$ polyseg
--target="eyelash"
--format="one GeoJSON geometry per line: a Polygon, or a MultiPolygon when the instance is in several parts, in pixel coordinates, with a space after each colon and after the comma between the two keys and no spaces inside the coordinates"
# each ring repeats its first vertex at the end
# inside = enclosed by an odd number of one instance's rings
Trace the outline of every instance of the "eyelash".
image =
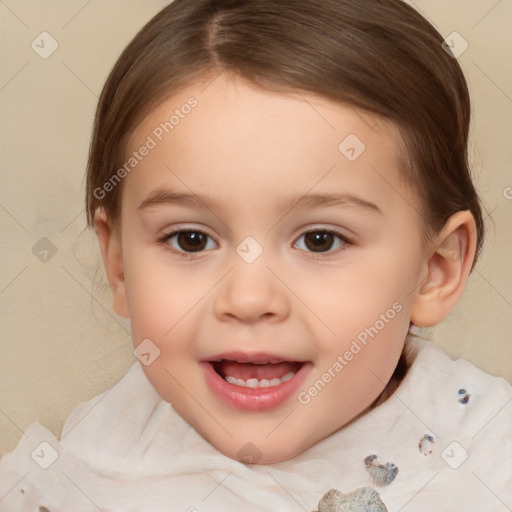
{"type": "MultiPolygon", "coordinates": [[[[197,258],[201,254],[207,251],[204,250],[195,252],[188,252],[177,250],[169,245],[169,241],[175,236],[184,233],[198,233],[207,237],[213,240],[212,237],[203,231],[192,229],[184,229],[180,230],[176,230],[157,239],[157,243],[163,246],[175,254],[179,254],[181,258],[189,260],[197,258]]],[[[341,248],[324,252],[305,251],[312,257],[318,259],[324,259],[331,255],[343,250],[348,246],[353,245],[353,241],[348,238],[344,235],[335,231],[327,229],[314,229],[303,232],[297,240],[308,234],[317,233],[329,234],[336,238],[343,243],[342,244],[341,248]]]]}
{"type": "Polygon", "coordinates": [[[170,246],[169,241],[171,239],[175,236],[184,233],[198,233],[207,237],[213,240],[213,238],[203,231],[196,229],[184,229],[180,230],[176,230],[164,235],[157,240],[158,244],[163,246],[175,254],[179,255],[183,259],[189,260],[197,258],[201,254],[206,251],[189,252],[180,251],[170,246]]]}

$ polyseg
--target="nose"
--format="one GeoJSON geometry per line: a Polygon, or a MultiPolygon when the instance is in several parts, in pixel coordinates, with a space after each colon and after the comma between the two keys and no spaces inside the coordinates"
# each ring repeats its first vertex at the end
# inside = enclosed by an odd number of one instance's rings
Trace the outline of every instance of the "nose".
{"type": "Polygon", "coordinates": [[[261,259],[249,265],[243,261],[235,263],[234,268],[220,284],[215,301],[215,314],[219,320],[252,324],[263,321],[272,322],[284,321],[290,315],[290,297],[286,294],[287,290],[261,259]]]}

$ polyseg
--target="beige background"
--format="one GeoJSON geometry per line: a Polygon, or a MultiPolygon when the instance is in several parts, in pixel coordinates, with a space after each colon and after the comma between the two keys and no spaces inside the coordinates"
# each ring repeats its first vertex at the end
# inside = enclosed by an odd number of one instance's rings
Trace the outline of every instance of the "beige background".
{"type": "MultiPolygon", "coordinates": [[[[58,435],[65,418],[78,403],[101,392],[117,381],[134,361],[128,325],[112,312],[94,235],[84,230],[83,179],[94,110],[104,81],[116,58],[143,23],[167,3],[160,0],[133,1],[129,0],[32,1],[0,0],[1,34],[0,84],[1,166],[0,211],[2,258],[0,272],[1,344],[0,373],[0,453],[12,450],[28,425],[36,419],[58,435]],[[43,30],[49,33],[60,46],[51,56],[43,60],[30,46],[43,30]]],[[[430,19],[445,37],[456,30],[470,45],[459,58],[469,82],[474,108],[471,154],[477,185],[490,215],[487,219],[489,232],[485,252],[469,282],[466,294],[452,315],[433,332],[433,337],[453,358],[466,358],[485,371],[512,380],[512,230],[512,129],[512,38],[511,34],[512,2],[505,0],[416,0],[411,3],[430,19]]]]}

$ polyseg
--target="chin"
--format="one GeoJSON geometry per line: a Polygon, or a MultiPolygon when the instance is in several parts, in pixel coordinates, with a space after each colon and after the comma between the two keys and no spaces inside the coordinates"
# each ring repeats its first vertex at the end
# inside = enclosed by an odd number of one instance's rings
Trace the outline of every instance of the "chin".
{"type": "Polygon", "coordinates": [[[300,447],[296,446],[283,446],[283,443],[273,443],[253,442],[249,441],[243,442],[239,442],[231,440],[226,444],[223,443],[219,445],[211,440],[207,439],[216,449],[231,459],[247,464],[264,465],[272,464],[286,461],[292,459],[308,448],[309,444],[300,447]]]}

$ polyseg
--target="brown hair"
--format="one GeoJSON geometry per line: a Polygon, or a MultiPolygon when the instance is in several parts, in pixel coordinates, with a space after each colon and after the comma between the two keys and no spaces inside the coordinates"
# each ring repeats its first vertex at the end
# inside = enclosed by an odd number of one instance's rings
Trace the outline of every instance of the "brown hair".
{"type": "MultiPolygon", "coordinates": [[[[414,189],[419,200],[418,210],[425,220],[424,240],[441,229],[450,216],[459,211],[469,210],[475,218],[477,233],[477,256],[481,250],[484,234],[484,225],[479,200],[470,176],[467,155],[467,145],[470,115],[470,100],[464,77],[458,62],[441,47],[443,37],[415,10],[399,0],[175,0],[146,24],[124,51],[116,63],[103,89],[97,110],[87,170],[86,205],[88,226],[94,226],[94,214],[97,206],[103,206],[111,222],[118,222],[122,187],[119,171],[126,159],[128,139],[139,123],[162,101],[197,79],[225,71],[239,75],[265,89],[287,92],[301,91],[313,93],[366,111],[394,122],[402,135],[403,155],[402,178],[414,189]],[[97,194],[113,178],[119,178],[119,186],[110,187],[108,194],[97,194]]],[[[401,383],[416,355],[407,341],[392,377],[372,408],[386,400],[401,383]]]]}
{"type": "Polygon", "coordinates": [[[124,51],[113,68],[102,92],[96,115],[88,164],[86,190],[87,225],[94,226],[94,211],[102,205],[113,223],[118,218],[122,186],[115,187],[101,199],[94,192],[104,185],[125,162],[128,138],[141,120],[163,100],[196,78],[222,70],[235,73],[264,88],[282,91],[306,91],[356,107],[393,121],[400,130],[405,148],[402,174],[406,182],[414,186],[420,201],[418,208],[430,233],[439,231],[450,216],[459,211],[470,210],[477,222],[477,256],[481,249],[484,227],[479,200],[470,176],[467,156],[470,104],[466,82],[458,62],[442,48],[443,37],[413,8],[398,0],[175,0],[146,24],[124,51]]]}

